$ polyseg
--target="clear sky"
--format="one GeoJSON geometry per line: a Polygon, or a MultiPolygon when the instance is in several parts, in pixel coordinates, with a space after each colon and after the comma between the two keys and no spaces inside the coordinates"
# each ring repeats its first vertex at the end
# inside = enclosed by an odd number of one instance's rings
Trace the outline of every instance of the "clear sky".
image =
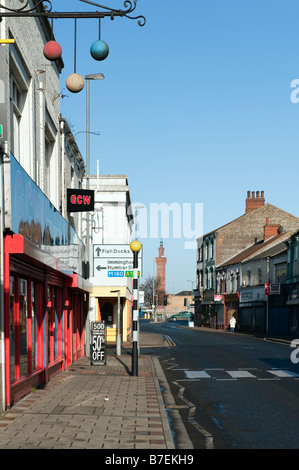
{"type": "MultiPolygon", "coordinates": [[[[102,174],[127,174],[132,202],[144,205],[148,216],[155,204],[176,205],[176,223],[179,211],[183,215],[187,206],[195,213],[195,204],[203,204],[203,234],[244,214],[247,190],[264,190],[266,201],[299,217],[298,188],[299,127],[299,77],[299,4],[297,0],[139,0],[134,15],[146,16],[146,26],[140,27],[135,19],[119,18],[102,20],[101,39],[108,43],[110,51],[106,61],[97,62],[89,54],[90,45],[98,38],[98,20],[79,19],[77,29],[77,72],[83,76],[90,73],[104,73],[105,80],[91,83],[91,131],[101,135],[91,135],[91,173],[95,174],[97,159],[102,174]]],[[[65,66],[61,78],[61,92],[67,96],[61,101],[62,114],[68,119],[82,154],[85,158],[86,118],[85,113],[86,93],[72,94],[65,87],[66,78],[74,71],[74,20],[54,20],[54,34],[62,47],[65,66]]],[[[181,238],[175,238],[180,230],[172,230],[172,221],[169,236],[162,236],[167,259],[166,286],[168,293],[189,289],[196,276],[196,249],[186,249],[183,224],[181,238]]],[[[144,248],[144,276],[152,275],[161,236],[159,232],[139,238],[144,248]]],[[[53,10],[81,11],[98,9],[77,0],[52,0],[53,10]]],[[[121,0],[104,0],[96,2],[118,9],[125,9],[121,0]]]]}

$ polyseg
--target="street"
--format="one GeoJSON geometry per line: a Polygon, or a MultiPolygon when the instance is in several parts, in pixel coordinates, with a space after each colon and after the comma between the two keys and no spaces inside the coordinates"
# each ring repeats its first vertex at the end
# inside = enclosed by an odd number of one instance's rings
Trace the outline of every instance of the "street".
{"type": "MultiPolygon", "coordinates": [[[[140,320],[140,330],[161,334],[169,340],[169,347],[157,350],[145,350],[146,354],[157,355],[166,377],[176,404],[195,449],[295,449],[299,447],[298,439],[299,431],[299,407],[298,403],[299,381],[299,365],[292,362],[290,357],[293,350],[287,345],[269,342],[253,336],[229,332],[207,331],[196,328],[188,328],[187,323],[158,322],[154,323],[147,320],[140,320]]],[[[168,410],[171,420],[171,409],[168,410]]]]}

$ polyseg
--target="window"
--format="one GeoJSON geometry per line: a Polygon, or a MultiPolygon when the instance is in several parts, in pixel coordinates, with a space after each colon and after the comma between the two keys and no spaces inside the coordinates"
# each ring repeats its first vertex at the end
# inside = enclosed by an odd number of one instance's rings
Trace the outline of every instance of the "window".
{"type": "Polygon", "coordinates": [[[258,280],[258,285],[262,285],[262,269],[259,265],[258,270],[258,278],[257,282],[258,280]]]}
{"type": "Polygon", "coordinates": [[[32,370],[35,370],[37,366],[37,352],[36,348],[37,338],[37,315],[36,294],[36,286],[35,282],[32,282],[31,285],[31,339],[32,359],[31,357],[32,363],[32,370]]]}
{"type": "Polygon", "coordinates": [[[231,292],[235,292],[236,288],[235,283],[236,278],[235,280],[235,274],[233,274],[235,273],[231,274],[231,292]]]}
{"type": "Polygon", "coordinates": [[[10,304],[9,321],[10,343],[10,379],[12,382],[15,378],[15,313],[14,315],[15,310],[14,306],[15,304],[14,289],[14,277],[10,275],[10,304]]]}
{"type": "Polygon", "coordinates": [[[33,109],[32,103],[30,103],[30,94],[28,93],[30,89],[30,79],[27,69],[24,64],[23,60],[18,54],[16,48],[10,48],[10,112],[11,132],[10,141],[11,151],[14,156],[28,173],[30,176],[31,172],[31,155],[32,157],[31,147],[33,136],[31,123],[32,119],[32,115],[30,113],[30,109],[33,109]]]}
{"type": "Polygon", "coordinates": [[[247,285],[250,286],[251,286],[251,271],[249,268],[247,271],[247,285]]]}
{"type": "Polygon", "coordinates": [[[275,282],[278,283],[285,283],[286,281],[286,264],[284,263],[277,263],[276,265],[275,263],[274,270],[275,282]]]}
{"type": "Polygon", "coordinates": [[[28,318],[27,299],[27,280],[19,277],[19,330],[20,352],[20,360],[19,358],[20,366],[20,376],[26,375],[28,372],[28,355],[27,332],[27,322],[28,318]]]}
{"type": "Polygon", "coordinates": [[[12,107],[11,114],[11,130],[12,134],[11,145],[12,152],[15,158],[20,162],[20,143],[22,108],[22,93],[14,77],[12,77],[11,82],[11,103],[12,107]]]}
{"type": "Polygon", "coordinates": [[[44,192],[54,206],[59,207],[58,194],[58,185],[57,163],[55,149],[56,129],[50,116],[46,109],[45,136],[45,154],[44,177],[44,192]]]}
{"type": "Polygon", "coordinates": [[[207,241],[205,248],[205,256],[206,260],[208,260],[209,252],[209,245],[207,241]]]}

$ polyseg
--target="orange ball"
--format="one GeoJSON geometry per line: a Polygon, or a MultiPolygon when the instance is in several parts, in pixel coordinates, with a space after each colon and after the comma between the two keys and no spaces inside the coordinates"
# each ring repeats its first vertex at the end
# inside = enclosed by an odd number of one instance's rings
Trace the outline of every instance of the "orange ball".
{"type": "Polygon", "coordinates": [[[62,54],[62,49],[60,45],[60,44],[55,41],[50,41],[46,43],[43,49],[44,56],[49,60],[52,61],[54,61],[60,58],[62,54]]]}

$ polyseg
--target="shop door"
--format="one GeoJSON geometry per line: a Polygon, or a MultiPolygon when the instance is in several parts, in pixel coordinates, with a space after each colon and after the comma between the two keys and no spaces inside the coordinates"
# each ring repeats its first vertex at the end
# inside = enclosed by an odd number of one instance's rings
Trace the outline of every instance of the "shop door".
{"type": "Polygon", "coordinates": [[[62,358],[62,314],[61,289],[55,286],[48,285],[47,292],[47,346],[48,364],[52,364],[58,359],[62,358]]]}

